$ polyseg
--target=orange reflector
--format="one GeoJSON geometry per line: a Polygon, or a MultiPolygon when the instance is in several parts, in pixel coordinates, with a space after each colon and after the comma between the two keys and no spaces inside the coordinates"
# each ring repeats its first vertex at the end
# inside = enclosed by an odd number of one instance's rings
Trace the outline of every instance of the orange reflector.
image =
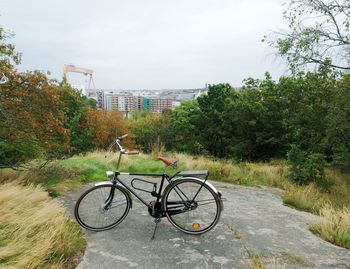
{"type": "Polygon", "coordinates": [[[200,224],[198,223],[194,223],[193,222],[192,227],[197,230],[198,229],[200,228],[200,224]]]}

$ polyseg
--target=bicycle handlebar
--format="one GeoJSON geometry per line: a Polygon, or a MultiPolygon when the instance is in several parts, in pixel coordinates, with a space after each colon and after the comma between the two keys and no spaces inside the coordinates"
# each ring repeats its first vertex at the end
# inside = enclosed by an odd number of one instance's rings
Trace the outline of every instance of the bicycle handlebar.
{"type": "Polygon", "coordinates": [[[116,138],[115,143],[118,147],[121,152],[124,153],[125,153],[125,150],[122,146],[120,142],[124,139],[128,137],[128,134],[125,134],[121,136],[116,138]]]}
{"type": "Polygon", "coordinates": [[[115,142],[115,143],[118,147],[120,151],[122,154],[131,155],[135,155],[139,154],[139,151],[126,151],[123,147],[121,143],[121,141],[127,137],[128,137],[128,134],[126,134],[122,135],[123,136],[117,138],[115,142]]]}
{"type": "Polygon", "coordinates": [[[130,152],[125,152],[125,154],[130,155],[138,155],[139,153],[139,151],[128,151],[130,152]]]}
{"type": "Polygon", "coordinates": [[[125,134],[120,137],[117,138],[120,140],[122,140],[128,137],[128,134],[125,134]]]}

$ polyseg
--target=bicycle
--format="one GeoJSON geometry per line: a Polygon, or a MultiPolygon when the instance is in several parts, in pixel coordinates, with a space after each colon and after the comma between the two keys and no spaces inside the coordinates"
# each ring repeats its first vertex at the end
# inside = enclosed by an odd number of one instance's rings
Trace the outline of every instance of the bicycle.
{"type": "Polygon", "coordinates": [[[93,231],[104,231],[113,228],[122,222],[126,217],[132,207],[131,193],[146,206],[150,215],[155,219],[156,225],[153,233],[152,240],[154,238],[157,226],[161,219],[166,217],[172,225],[184,233],[196,235],[202,234],[213,229],[218,222],[223,208],[223,199],[221,193],[211,184],[207,181],[209,174],[207,170],[184,171],[179,171],[170,177],[166,172],[169,167],[177,167],[178,160],[162,157],[157,158],[165,163],[165,168],[162,174],[154,173],[141,173],[119,172],[119,167],[121,160],[123,154],[130,155],[138,154],[138,152],[129,152],[124,149],[122,145],[122,140],[126,138],[127,134],[116,139],[111,147],[116,144],[120,152],[117,164],[117,171],[107,171],[106,174],[110,181],[99,182],[84,192],[79,198],[76,203],[74,212],[76,220],[83,228],[93,231]],[[161,177],[160,185],[157,191],[157,183],[151,182],[141,178],[132,178],[130,187],[118,177],[121,175],[125,175],[149,177],[161,177]],[[135,190],[142,191],[149,193],[157,199],[149,203],[140,196],[135,190]],[[135,186],[136,182],[141,182],[152,185],[152,190],[143,189],[135,186]],[[164,187],[165,180],[169,184],[164,187]],[[203,180],[200,176],[206,177],[203,180]]]}

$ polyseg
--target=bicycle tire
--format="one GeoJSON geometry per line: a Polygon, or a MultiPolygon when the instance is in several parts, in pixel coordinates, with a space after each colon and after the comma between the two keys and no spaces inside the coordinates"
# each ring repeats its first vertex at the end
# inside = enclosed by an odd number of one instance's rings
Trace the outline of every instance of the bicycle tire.
{"type": "Polygon", "coordinates": [[[183,178],[174,181],[166,188],[162,196],[162,207],[165,212],[167,218],[172,225],[183,232],[189,234],[199,235],[209,231],[214,228],[219,221],[222,209],[219,195],[209,186],[202,180],[197,178],[183,178]],[[186,207],[186,202],[196,204],[198,205],[190,210],[186,207]]]}
{"type": "Polygon", "coordinates": [[[113,186],[112,184],[107,183],[94,186],[83,193],[76,202],[74,213],[77,221],[83,228],[93,231],[104,231],[115,227],[123,221],[129,212],[131,205],[131,200],[130,195],[123,187],[116,185],[114,189],[112,201],[109,204],[109,208],[105,208],[107,201],[112,193],[111,191],[113,186]],[[113,203],[119,203],[116,205],[113,203]]]}

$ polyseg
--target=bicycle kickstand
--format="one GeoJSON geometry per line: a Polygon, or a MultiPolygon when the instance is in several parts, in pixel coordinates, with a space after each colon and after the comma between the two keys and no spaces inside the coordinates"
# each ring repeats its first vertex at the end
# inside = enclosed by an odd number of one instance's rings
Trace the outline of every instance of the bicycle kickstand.
{"type": "Polygon", "coordinates": [[[151,238],[151,240],[154,240],[155,239],[155,235],[158,224],[161,220],[161,218],[157,218],[154,220],[156,224],[154,229],[153,234],[151,238]]]}

